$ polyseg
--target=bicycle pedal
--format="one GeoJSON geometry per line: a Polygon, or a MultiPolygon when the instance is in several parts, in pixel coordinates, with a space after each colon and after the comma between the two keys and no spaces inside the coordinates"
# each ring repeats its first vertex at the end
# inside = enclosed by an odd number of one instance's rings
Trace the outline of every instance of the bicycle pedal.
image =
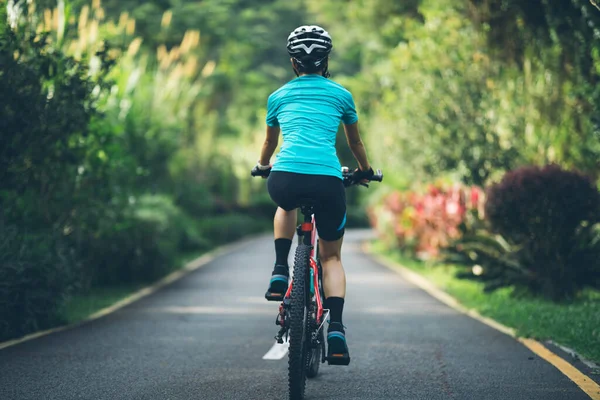
{"type": "Polygon", "coordinates": [[[284,297],[284,294],[282,293],[274,293],[267,291],[265,294],[265,298],[269,301],[282,301],[284,297]]]}
{"type": "Polygon", "coordinates": [[[350,357],[348,353],[343,354],[343,353],[337,354],[339,353],[335,353],[325,358],[327,359],[329,365],[340,365],[345,366],[349,365],[350,361],[350,357]]]}

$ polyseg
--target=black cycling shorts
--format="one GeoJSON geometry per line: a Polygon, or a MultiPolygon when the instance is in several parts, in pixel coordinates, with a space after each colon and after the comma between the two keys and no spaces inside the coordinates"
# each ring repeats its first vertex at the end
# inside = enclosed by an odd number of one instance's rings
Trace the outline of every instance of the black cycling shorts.
{"type": "Polygon", "coordinates": [[[333,176],[301,174],[281,171],[272,171],[269,176],[267,185],[269,194],[272,199],[277,205],[285,210],[290,211],[300,206],[299,200],[307,198],[314,200],[318,205],[315,210],[315,220],[319,237],[327,241],[336,241],[344,235],[344,229],[346,221],[346,197],[345,188],[341,179],[333,176]]]}

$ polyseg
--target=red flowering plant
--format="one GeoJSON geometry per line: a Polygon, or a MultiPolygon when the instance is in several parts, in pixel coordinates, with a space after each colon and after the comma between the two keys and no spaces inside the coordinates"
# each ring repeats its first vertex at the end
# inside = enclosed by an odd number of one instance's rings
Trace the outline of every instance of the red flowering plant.
{"type": "Polygon", "coordinates": [[[464,220],[468,212],[474,215],[481,215],[483,211],[483,191],[476,187],[469,187],[459,184],[436,183],[428,185],[425,190],[395,191],[386,196],[379,205],[369,210],[370,219],[380,238],[388,248],[399,248],[408,253],[424,259],[436,259],[440,253],[440,249],[448,245],[450,240],[460,236],[459,226],[464,220]]]}

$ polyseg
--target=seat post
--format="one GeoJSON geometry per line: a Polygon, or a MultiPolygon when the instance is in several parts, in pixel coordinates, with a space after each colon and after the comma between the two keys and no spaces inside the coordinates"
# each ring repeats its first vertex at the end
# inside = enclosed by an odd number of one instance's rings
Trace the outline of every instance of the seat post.
{"type": "Polygon", "coordinates": [[[301,207],[301,211],[304,217],[304,222],[307,223],[312,222],[312,214],[314,213],[314,209],[313,206],[309,205],[305,205],[301,207]]]}
{"type": "Polygon", "coordinates": [[[303,215],[303,224],[300,225],[298,230],[299,236],[301,233],[302,237],[301,242],[309,246],[311,245],[311,232],[307,232],[307,226],[311,231],[316,228],[312,224],[312,215],[314,212],[314,206],[310,204],[305,204],[301,206],[301,211],[303,215]]]}

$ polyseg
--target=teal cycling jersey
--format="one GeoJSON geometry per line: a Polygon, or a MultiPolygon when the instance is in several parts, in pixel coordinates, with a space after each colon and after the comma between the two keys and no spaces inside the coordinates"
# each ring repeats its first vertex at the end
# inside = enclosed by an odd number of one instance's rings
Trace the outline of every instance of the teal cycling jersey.
{"type": "Polygon", "coordinates": [[[355,104],[351,93],[342,86],[328,79],[318,75],[303,75],[289,82],[270,95],[268,99],[266,122],[269,127],[280,126],[283,139],[283,143],[274,161],[272,170],[307,174],[335,176],[342,179],[340,162],[335,148],[337,131],[341,120],[345,124],[352,124],[358,121],[355,104]]]}

